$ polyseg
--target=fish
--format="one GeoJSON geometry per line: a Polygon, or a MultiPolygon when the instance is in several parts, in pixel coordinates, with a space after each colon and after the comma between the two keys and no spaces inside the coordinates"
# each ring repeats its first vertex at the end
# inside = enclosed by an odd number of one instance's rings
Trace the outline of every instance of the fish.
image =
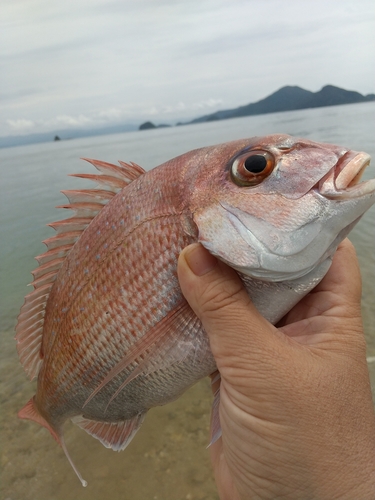
{"type": "Polygon", "coordinates": [[[279,134],[244,139],[190,151],[146,172],[134,162],[114,164],[88,159],[98,173],[73,175],[96,182],[97,188],[63,191],[70,202],[60,207],[74,212],[71,217],[50,224],[57,233],[44,241],[47,251],[36,258],[39,265],[33,273],[33,291],[25,297],[16,328],[16,341],[20,362],[30,379],[38,378],[36,393],[18,414],[20,418],[32,420],[47,428],[63,449],[82,485],[86,484],[66,449],[61,427],[68,418],[109,448],[119,451],[125,449],[140,427],[149,409],[173,401],[199,380],[215,372],[216,366],[206,332],[182,295],[177,276],[177,260],[182,249],[193,242],[199,242],[215,256],[236,270],[254,304],[265,318],[275,324],[304,296],[318,284],[329,269],[336,248],[375,201],[375,178],[360,183],[361,175],[371,161],[369,155],[342,147],[279,134]]]}

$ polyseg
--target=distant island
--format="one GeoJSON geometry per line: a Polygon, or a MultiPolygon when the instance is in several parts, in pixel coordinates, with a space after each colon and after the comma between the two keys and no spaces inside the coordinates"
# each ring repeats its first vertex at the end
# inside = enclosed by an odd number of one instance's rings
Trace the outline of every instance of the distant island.
{"type": "Polygon", "coordinates": [[[152,122],[150,121],[148,121],[143,123],[139,126],[139,130],[147,130],[151,129],[160,128],[170,127],[172,125],[162,124],[156,125],[152,122]]]}
{"type": "Polygon", "coordinates": [[[373,101],[375,100],[375,94],[369,94],[365,96],[355,91],[350,91],[331,85],[326,85],[319,91],[314,93],[297,86],[284,86],[272,94],[262,100],[232,109],[218,111],[211,114],[202,116],[180,125],[199,123],[232,118],[295,110],[358,103],[373,101]]]}

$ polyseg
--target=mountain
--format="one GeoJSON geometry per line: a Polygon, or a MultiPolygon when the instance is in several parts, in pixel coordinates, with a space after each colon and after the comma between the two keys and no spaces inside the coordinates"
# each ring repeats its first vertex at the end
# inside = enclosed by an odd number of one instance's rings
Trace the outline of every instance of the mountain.
{"type": "Polygon", "coordinates": [[[319,91],[314,93],[297,86],[286,86],[281,88],[272,94],[262,100],[232,109],[218,111],[212,114],[203,116],[195,119],[188,123],[198,123],[224,119],[277,112],[328,106],[366,102],[375,100],[375,94],[370,94],[365,96],[355,91],[350,91],[331,85],[326,85],[319,91]]]}
{"type": "MultiPolygon", "coordinates": [[[[176,125],[191,124],[238,117],[309,108],[375,101],[375,94],[363,95],[355,91],[350,91],[331,85],[326,85],[319,91],[314,93],[297,86],[285,86],[260,101],[235,108],[236,109],[221,110],[211,114],[200,117],[188,122],[180,122],[176,125]]],[[[55,130],[48,132],[18,136],[6,136],[0,137],[0,148],[45,142],[52,142],[56,136],[62,140],[126,132],[151,128],[168,127],[164,124],[155,125],[150,121],[138,126],[131,124],[110,125],[102,128],[84,129],[55,130]]]]}

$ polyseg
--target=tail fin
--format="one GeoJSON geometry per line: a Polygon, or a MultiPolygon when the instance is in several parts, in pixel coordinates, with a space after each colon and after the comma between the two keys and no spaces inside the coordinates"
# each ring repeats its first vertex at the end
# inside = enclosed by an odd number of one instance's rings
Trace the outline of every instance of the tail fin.
{"type": "Polygon", "coordinates": [[[81,482],[82,486],[87,486],[87,482],[83,479],[81,475],[75,466],[67,450],[63,437],[62,433],[58,430],[53,428],[48,422],[39,412],[35,404],[35,400],[33,396],[29,401],[18,413],[18,417],[22,419],[27,419],[36,422],[44,427],[49,430],[51,434],[57,442],[62,448],[69,462],[77,476],[81,482]]]}

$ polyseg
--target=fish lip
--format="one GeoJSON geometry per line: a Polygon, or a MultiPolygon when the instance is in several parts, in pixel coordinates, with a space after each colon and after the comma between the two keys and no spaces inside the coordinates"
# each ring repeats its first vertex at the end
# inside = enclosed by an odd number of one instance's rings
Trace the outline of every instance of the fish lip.
{"type": "Polygon", "coordinates": [[[370,195],[375,193],[375,178],[364,182],[360,182],[363,173],[370,163],[371,157],[366,153],[349,151],[342,156],[336,164],[315,187],[318,192],[323,196],[330,199],[350,199],[362,197],[366,195],[370,195]]]}

